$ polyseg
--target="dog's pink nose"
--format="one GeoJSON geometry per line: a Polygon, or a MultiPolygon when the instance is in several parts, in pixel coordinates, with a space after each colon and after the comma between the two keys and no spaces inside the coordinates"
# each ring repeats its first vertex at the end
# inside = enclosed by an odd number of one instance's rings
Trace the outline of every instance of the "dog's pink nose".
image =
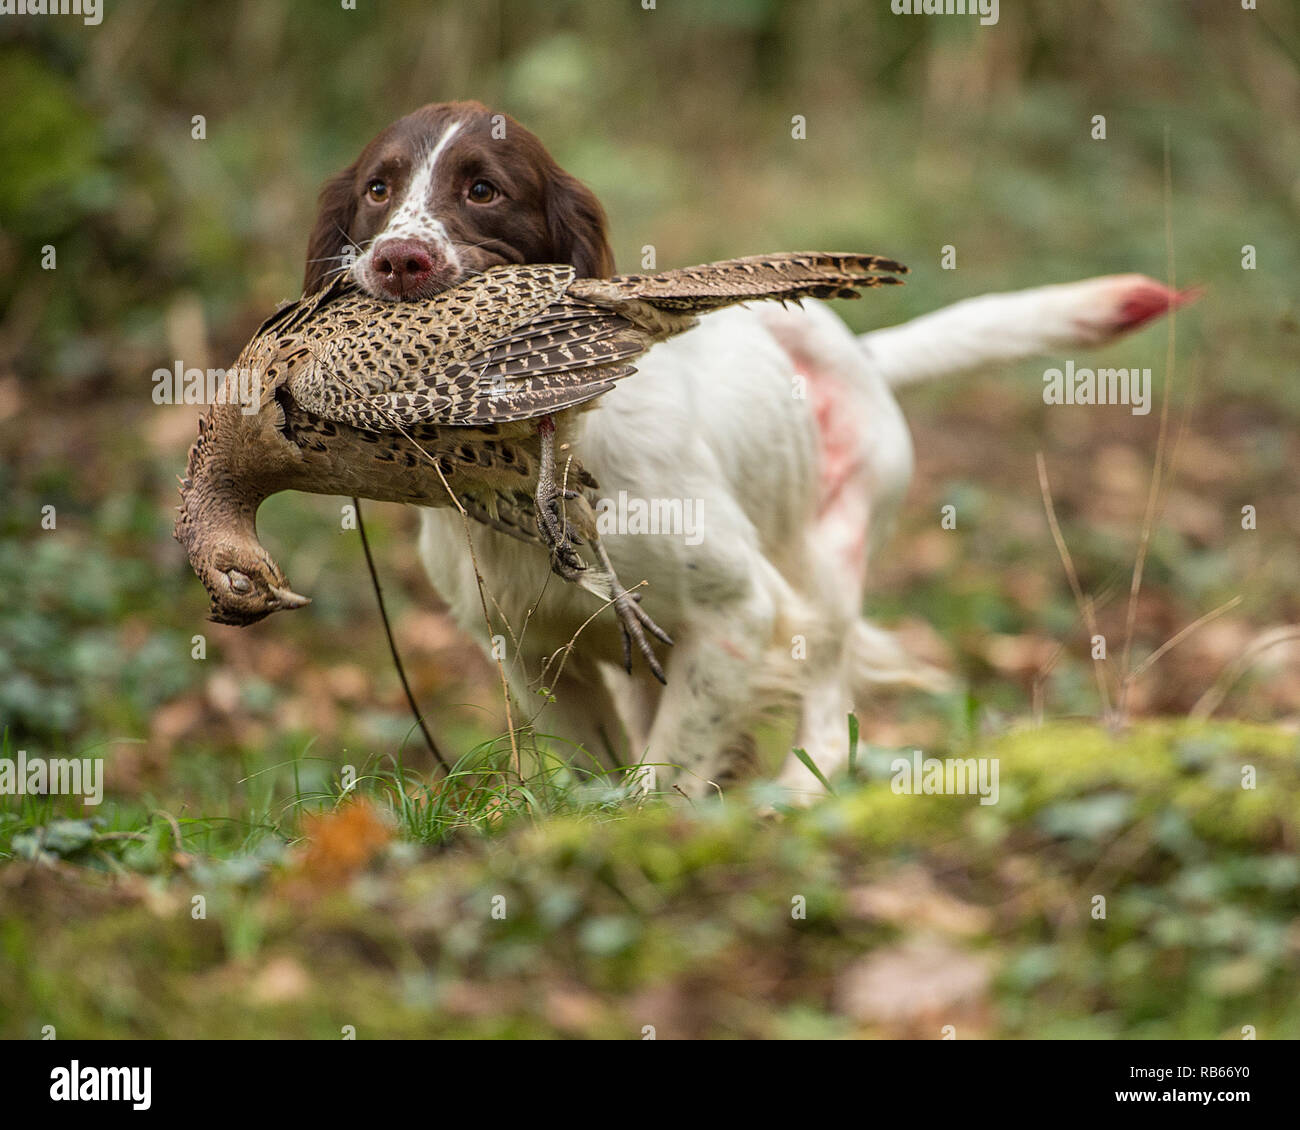
{"type": "Polygon", "coordinates": [[[373,252],[373,260],[379,283],[388,293],[397,298],[408,297],[420,290],[429,280],[439,265],[425,245],[410,239],[390,239],[377,246],[373,252]]]}

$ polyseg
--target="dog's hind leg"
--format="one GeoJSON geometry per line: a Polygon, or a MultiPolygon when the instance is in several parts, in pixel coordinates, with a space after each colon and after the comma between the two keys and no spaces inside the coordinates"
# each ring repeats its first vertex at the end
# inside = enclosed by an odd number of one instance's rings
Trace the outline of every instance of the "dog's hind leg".
{"type": "MultiPolygon", "coordinates": [[[[847,763],[849,750],[848,714],[853,710],[853,697],[844,677],[846,665],[842,662],[809,682],[801,701],[799,721],[794,738],[794,748],[803,750],[822,776],[830,780],[842,772],[847,763]]],[[[777,781],[789,790],[791,802],[806,803],[826,794],[824,786],[801,759],[792,752],[787,757],[777,781]]]]}
{"type": "Polygon", "coordinates": [[[745,749],[744,740],[736,737],[750,731],[763,658],[773,636],[776,603],[757,585],[745,599],[723,604],[698,617],[686,632],[681,633],[668,660],[667,679],[652,725],[643,762],[656,766],[655,787],[662,792],[678,789],[691,798],[709,795],[745,769],[728,751],[745,749]]]}

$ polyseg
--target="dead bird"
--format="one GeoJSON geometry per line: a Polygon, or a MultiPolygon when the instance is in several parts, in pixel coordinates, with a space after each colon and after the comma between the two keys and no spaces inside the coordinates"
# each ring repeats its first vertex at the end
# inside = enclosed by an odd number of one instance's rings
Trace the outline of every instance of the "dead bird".
{"type": "Polygon", "coordinates": [[[692,328],[699,312],[760,299],[858,298],[860,289],[901,282],[902,264],[874,255],[808,252],[755,256],[655,274],[578,279],[569,265],[496,266],[425,301],[393,304],[372,299],[341,276],[312,296],[285,306],[262,325],[231,371],[253,371],[261,384],[256,411],[242,409],[233,395],[209,407],[189,456],[175,533],[211,598],[211,618],[244,627],[275,611],[306,605],[256,538],[255,512],[267,496],[288,489],[436,506],[458,506],[474,520],[549,549],[553,571],[613,605],[623,631],[624,663],[630,669],[633,642],[659,681],[665,678],[645,633],[671,644],[616,576],[598,536],[593,506],[596,484],[572,455],[557,469],[556,452],[569,450],[568,425],[576,412],[636,370],[629,362],[654,344],[692,328]],[[586,543],[597,561],[593,568],[576,551],[586,543]]]}

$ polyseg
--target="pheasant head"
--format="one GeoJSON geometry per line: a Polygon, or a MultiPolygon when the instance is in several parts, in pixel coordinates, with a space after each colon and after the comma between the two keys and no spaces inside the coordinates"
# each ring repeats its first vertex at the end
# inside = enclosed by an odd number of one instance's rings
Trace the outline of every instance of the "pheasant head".
{"type": "Polygon", "coordinates": [[[175,526],[174,536],[185,548],[192,566],[211,598],[210,617],[214,622],[237,626],[250,626],[273,612],[298,608],[311,601],[291,590],[284,573],[257,539],[255,512],[266,494],[249,484],[254,481],[233,476],[229,464],[231,415],[215,407],[200,423],[199,435],[190,452],[187,474],[181,481],[182,503],[175,526]]]}
{"type": "Polygon", "coordinates": [[[254,538],[250,539],[222,539],[215,545],[206,545],[197,560],[192,553],[191,561],[211,600],[210,619],[217,623],[246,627],[277,611],[298,608],[310,603],[310,599],[292,591],[283,572],[254,538]]]}

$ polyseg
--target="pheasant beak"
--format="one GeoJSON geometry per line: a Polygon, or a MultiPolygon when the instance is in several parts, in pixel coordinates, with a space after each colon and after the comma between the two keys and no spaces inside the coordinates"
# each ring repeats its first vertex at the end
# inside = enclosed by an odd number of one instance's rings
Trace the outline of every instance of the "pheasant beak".
{"type": "Polygon", "coordinates": [[[296,593],[286,588],[271,586],[271,592],[279,602],[279,610],[291,610],[299,608],[311,603],[311,599],[296,593]]]}

